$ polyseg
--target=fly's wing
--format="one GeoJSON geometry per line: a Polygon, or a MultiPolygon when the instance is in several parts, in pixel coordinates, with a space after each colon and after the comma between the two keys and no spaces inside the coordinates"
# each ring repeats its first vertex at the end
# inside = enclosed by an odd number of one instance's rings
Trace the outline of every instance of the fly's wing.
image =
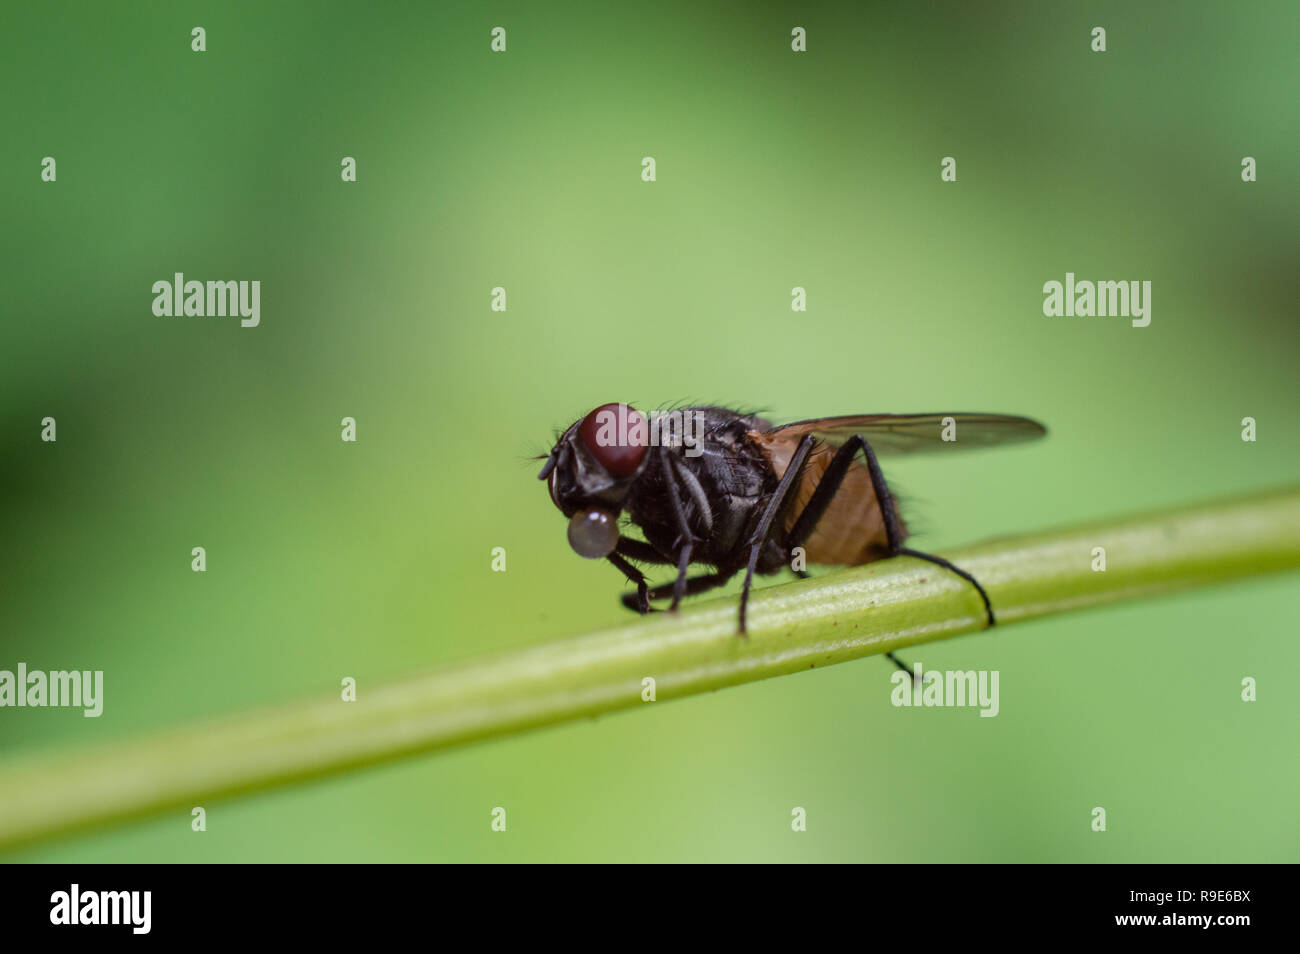
{"type": "MultiPolygon", "coordinates": [[[[748,436],[769,459],[779,479],[783,475],[801,439],[811,433],[817,440],[808,458],[793,504],[787,512],[785,530],[790,530],[820,482],[838,447],[855,434],[861,434],[879,453],[906,453],[974,448],[1021,442],[1045,436],[1046,428],[1031,419],[1003,415],[954,413],[915,415],[863,415],[810,420],[761,431],[750,431],[748,436]],[[944,441],[945,431],[954,439],[944,441]]],[[[884,519],[867,469],[860,456],[851,465],[839,489],[804,547],[808,563],[839,565],[860,565],[889,555],[884,519]]]]}
{"type": "Polygon", "coordinates": [[[912,415],[877,414],[824,418],[798,422],[751,434],[761,445],[765,439],[797,442],[806,434],[812,433],[820,440],[837,447],[856,434],[861,434],[878,454],[892,454],[971,449],[1024,442],[1046,436],[1046,427],[1031,419],[1007,415],[976,413],[935,413],[912,415]]]}

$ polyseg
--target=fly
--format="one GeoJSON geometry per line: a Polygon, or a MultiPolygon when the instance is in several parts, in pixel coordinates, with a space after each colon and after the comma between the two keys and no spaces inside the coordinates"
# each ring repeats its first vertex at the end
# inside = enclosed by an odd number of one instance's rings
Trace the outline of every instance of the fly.
{"type": "Polygon", "coordinates": [[[721,586],[743,569],[745,573],[739,608],[739,633],[745,634],[747,605],[754,574],[773,574],[792,565],[792,550],[802,546],[807,564],[855,566],[903,554],[929,561],[967,580],[980,596],[989,627],[997,622],[987,592],[973,576],[941,557],[904,547],[908,532],[875,455],[943,451],[1017,443],[1045,436],[1045,427],[1026,417],[979,413],[881,414],[822,418],[775,426],[758,416],[716,406],[691,407],[649,418],[625,404],[604,404],[568,428],[550,451],[538,479],[547,480],[552,500],[569,520],[568,541],[580,556],[612,562],[637,588],[622,597],[625,606],[647,614],[653,601],[669,598],[674,611],[683,598],[721,586]],[[652,588],[637,564],[675,566],[675,581],[652,588]],[[623,514],[643,532],[644,541],[622,534],[618,527],[623,514]],[[709,569],[690,576],[692,564],[709,569]]]}

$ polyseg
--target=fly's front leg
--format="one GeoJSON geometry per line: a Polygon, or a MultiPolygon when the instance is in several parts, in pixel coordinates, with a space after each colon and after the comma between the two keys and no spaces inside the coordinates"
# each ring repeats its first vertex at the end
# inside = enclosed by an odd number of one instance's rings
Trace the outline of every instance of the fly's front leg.
{"type": "MultiPolygon", "coordinates": [[[[621,536],[612,559],[618,557],[616,564],[638,587],[637,594],[625,593],[621,597],[624,607],[643,613],[655,611],[649,606],[649,601],[661,599],[674,594],[679,587],[675,581],[670,590],[666,585],[647,589],[644,575],[635,567],[622,558],[658,565],[671,565],[673,561],[648,543],[637,539],[621,536]]],[[[695,595],[723,585],[730,579],[732,573],[716,572],[688,578],[682,588],[684,596],[695,595]]]]}
{"type": "Polygon", "coordinates": [[[663,554],[647,542],[620,535],[615,552],[622,556],[635,561],[657,565],[671,565],[674,561],[663,554]]]}
{"type": "MultiPolygon", "coordinates": [[[[720,572],[699,575],[687,579],[685,586],[685,596],[693,596],[724,585],[730,578],[732,574],[720,572]]],[[[662,599],[672,595],[676,587],[675,584],[654,587],[649,590],[648,596],[651,601],[662,599]]],[[[636,595],[629,593],[623,593],[623,604],[630,609],[636,609],[636,595]]]]}
{"type": "Polygon", "coordinates": [[[616,552],[607,555],[606,559],[623,572],[627,579],[636,584],[637,589],[635,609],[642,614],[648,614],[651,610],[649,602],[649,588],[644,574],[616,552]]]}
{"type": "Polygon", "coordinates": [[[620,535],[615,552],[607,558],[616,566],[632,581],[638,585],[636,595],[626,593],[622,594],[622,602],[627,608],[635,610],[642,614],[652,612],[649,604],[650,594],[645,577],[638,568],[627,562],[626,558],[652,564],[670,564],[671,560],[667,558],[647,542],[620,535]]]}
{"type": "Polygon", "coordinates": [[[669,611],[675,612],[687,591],[687,574],[693,550],[694,541],[679,490],[676,465],[666,447],[659,446],[659,458],[672,507],[678,535],[676,543],[678,547],[677,574],[673,588],[673,596],[669,611]]]}

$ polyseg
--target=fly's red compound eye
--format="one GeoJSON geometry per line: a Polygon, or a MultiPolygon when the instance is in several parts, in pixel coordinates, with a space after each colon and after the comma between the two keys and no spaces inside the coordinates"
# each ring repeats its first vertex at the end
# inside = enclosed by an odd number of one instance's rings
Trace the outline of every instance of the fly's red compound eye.
{"type": "Polygon", "coordinates": [[[612,476],[619,478],[631,476],[638,470],[647,453],[649,444],[647,419],[638,411],[625,404],[611,403],[597,408],[584,419],[579,430],[579,436],[596,461],[612,476]]]}

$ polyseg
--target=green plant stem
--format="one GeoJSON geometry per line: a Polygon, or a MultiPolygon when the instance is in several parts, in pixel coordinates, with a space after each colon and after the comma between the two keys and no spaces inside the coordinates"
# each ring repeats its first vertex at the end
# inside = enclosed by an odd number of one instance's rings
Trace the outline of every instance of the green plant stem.
{"type": "MultiPolygon", "coordinates": [[[[972,587],[952,574],[915,558],[900,558],[756,591],[751,604],[749,638],[737,637],[737,599],[717,599],[673,614],[659,614],[588,635],[451,665],[385,685],[359,685],[357,702],[343,702],[336,691],[322,698],[190,727],[93,751],[53,754],[0,770],[0,848],[170,809],[188,809],[224,796],[258,791],[369,764],[645,704],[642,680],[653,678],[657,702],[983,630],[982,604],[972,587]]],[[[1036,534],[996,540],[944,553],[985,585],[1002,624],[1300,566],[1300,487],[1282,491],[1036,534]],[[1093,570],[1095,547],[1105,548],[1106,571],[1093,570]]]]}

